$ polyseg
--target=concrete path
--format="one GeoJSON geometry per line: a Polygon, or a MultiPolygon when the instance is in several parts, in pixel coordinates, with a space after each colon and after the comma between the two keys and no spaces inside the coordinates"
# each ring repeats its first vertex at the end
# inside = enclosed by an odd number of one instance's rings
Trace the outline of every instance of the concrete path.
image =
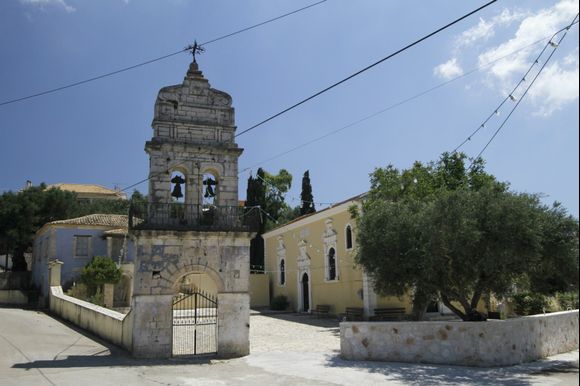
{"type": "Polygon", "coordinates": [[[0,307],[0,385],[245,385],[469,385],[578,385],[578,351],[553,357],[545,361],[505,368],[479,369],[461,367],[369,362],[350,362],[341,360],[338,355],[339,345],[337,322],[292,314],[264,316],[251,315],[252,354],[248,357],[231,360],[169,360],[157,361],[132,359],[124,351],[108,345],[41,312],[0,307]]]}

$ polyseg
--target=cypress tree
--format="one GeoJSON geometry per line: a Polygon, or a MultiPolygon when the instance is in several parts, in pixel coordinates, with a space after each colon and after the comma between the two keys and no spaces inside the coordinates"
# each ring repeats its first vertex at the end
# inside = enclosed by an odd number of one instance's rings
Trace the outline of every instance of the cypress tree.
{"type": "Polygon", "coordinates": [[[300,215],[303,215],[316,212],[312,192],[312,188],[309,175],[309,169],[304,174],[302,180],[301,203],[300,211],[300,215]]]}

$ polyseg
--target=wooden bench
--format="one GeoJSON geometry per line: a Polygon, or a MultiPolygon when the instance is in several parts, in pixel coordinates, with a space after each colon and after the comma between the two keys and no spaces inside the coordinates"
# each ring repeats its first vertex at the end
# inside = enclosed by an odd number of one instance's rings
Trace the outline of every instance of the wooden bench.
{"type": "Polygon", "coordinates": [[[330,305],[317,305],[315,309],[311,310],[311,314],[319,316],[324,315],[328,316],[330,309],[330,305]]]}
{"type": "Polygon", "coordinates": [[[371,316],[370,320],[375,321],[389,321],[404,320],[406,312],[405,308],[401,307],[396,307],[394,308],[380,308],[374,309],[374,316],[371,316]]]}
{"type": "Polygon", "coordinates": [[[364,312],[363,308],[355,307],[348,307],[347,306],[345,315],[347,321],[358,321],[363,320],[363,316],[364,312]]]}

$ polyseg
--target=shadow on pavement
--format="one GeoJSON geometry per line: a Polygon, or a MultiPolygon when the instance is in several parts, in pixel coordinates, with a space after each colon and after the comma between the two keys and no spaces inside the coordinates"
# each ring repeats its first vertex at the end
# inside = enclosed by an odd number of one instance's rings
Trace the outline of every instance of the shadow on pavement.
{"type": "Polygon", "coordinates": [[[411,384],[428,385],[461,385],[465,384],[476,385],[504,385],[517,386],[532,385],[530,376],[542,374],[548,375],[555,372],[567,372],[571,373],[578,372],[577,364],[565,361],[537,362],[509,367],[483,368],[456,366],[434,365],[415,363],[382,362],[362,361],[348,361],[343,359],[338,355],[328,356],[326,367],[360,370],[384,375],[392,380],[411,384]]]}
{"type": "Polygon", "coordinates": [[[212,364],[212,358],[207,357],[159,359],[137,359],[124,356],[110,355],[70,355],[63,359],[47,360],[39,360],[23,363],[16,363],[11,368],[18,368],[27,370],[34,369],[40,369],[75,368],[102,367],[125,367],[148,366],[172,366],[198,364],[212,364]]]}

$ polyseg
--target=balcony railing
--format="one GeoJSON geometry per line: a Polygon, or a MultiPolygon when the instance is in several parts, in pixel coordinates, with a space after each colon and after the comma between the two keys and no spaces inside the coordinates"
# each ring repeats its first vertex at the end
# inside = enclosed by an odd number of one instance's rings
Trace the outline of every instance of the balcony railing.
{"type": "Polygon", "coordinates": [[[230,207],[223,207],[200,205],[189,205],[177,203],[165,204],[141,203],[131,203],[129,214],[129,229],[181,230],[224,231],[257,231],[260,223],[260,214],[258,208],[230,207]]]}

